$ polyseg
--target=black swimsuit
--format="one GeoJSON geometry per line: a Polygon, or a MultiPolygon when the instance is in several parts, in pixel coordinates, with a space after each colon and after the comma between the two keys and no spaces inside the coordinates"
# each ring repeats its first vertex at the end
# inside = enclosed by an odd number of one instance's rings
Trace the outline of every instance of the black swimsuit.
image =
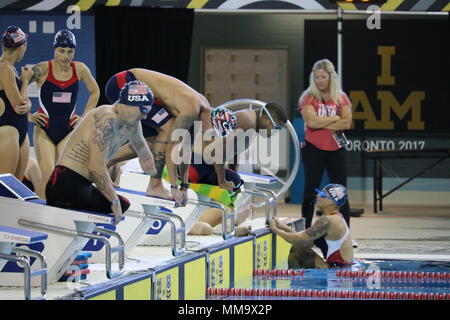
{"type": "MultiPolygon", "coordinates": [[[[46,197],[48,205],[64,208],[83,210],[99,213],[111,213],[111,202],[103,195],[101,191],[94,186],[91,181],[88,180],[76,172],[66,167],[57,164],[46,186],[46,197]]],[[[130,203],[125,197],[118,195],[123,213],[129,208],[130,203]]]]}
{"type": "MultiPolygon", "coordinates": [[[[16,128],[19,134],[19,145],[22,145],[26,137],[28,129],[28,119],[27,114],[21,115],[17,114],[14,110],[9,100],[8,99],[4,90],[0,90],[0,98],[4,101],[5,107],[5,111],[0,117],[0,126],[11,126],[16,128]]],[[[17,86],[20,91],[22,84],[21,80],[16,79],[17,86]]]]}

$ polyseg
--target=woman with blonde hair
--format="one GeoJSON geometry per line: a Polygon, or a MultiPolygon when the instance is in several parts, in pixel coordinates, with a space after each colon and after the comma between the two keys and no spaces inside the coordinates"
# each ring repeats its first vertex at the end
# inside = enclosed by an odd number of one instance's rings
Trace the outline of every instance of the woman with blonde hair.
{"type": "MultiPolygon", "coordinates": [[[[310,76],[310,85],[300,96],[297,110],[303,117],[305,124],[305,140],[302,144],[301,152],[304,171],[304,193],[302,207],[302,215],[305,219],[306,228],[310,227],[313,216],[316,193],[315,189],[319,188],[325,170],[327,170],[330,182],[346,186],[346,174],[345,147],[348,142],[342,130],[350,129],[352,118],[352,112],[351,103],[347,96],[340,88],[338,77],[333,64],[327,58],[316,62],[313,67],[310,76]]],[[[341,212],[348,225],[350,221],[350,209],[347,201],[341,208],[341,212]]],[[[327,246],[323,237],[314,241],[326,257],[327,246]]]]}

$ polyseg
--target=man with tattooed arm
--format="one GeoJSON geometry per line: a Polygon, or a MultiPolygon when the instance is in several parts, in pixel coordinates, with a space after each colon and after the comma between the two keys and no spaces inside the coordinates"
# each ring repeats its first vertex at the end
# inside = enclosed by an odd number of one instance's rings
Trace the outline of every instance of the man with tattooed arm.
{"type": "Polygon", "coordinates": [[[297,269],[300,268],[322,268],[347,267],[352,265],[353,253],[353,247],[349,229],[347,224],[341,213],[339,213],[339,208],[346,204],[347,196],[347,192],[345,187],[339,184],[329,184],[321,190],[316,189],[317,194],[316,199],[316,206],[323,214],[312,225],[312,226],[301,232],[296,232],[276,218],[272,219],[270,223],[270,229],[287,241],[293,244],[289,253],[288,262],[289,268],[297,269]],[[324,259],[312,250],[313,241],[323,236],[328,246],[324,259]]]}
{"type": "Polygon", "coordinates": [[[129,81],[120,92],[119,99],[112,105],[103,105],[90,111],[70,134],[69,138],[62,151],[55,168],[46,186],[46,194],[47,204],[59,207],[84,210],[101,213],[113,213],[115,218],[115,224],[119,224],[123,212],[127,210],[130,204],[126,198],[116,194],[106,164],[109,160],[125,142],[129,141],[137,154],[142,168],[148,175],[154,175],[156,171],[153,157],[143,136],[140,120],[145,119],[151,108],[153,101],[152,91],[143,83],[139,81],[129,81]]]}
{"type": "MultiPolygon", "coordinates": [[[[154,93],[155,99],[152,109],[146,120],[142,121],[144,136],[151,145],[155,160],[157,173],[150,181],[147,192],[150,196],[173,199],[179,207],[187,204],[187,187],[189,189],[188,170],[191,153],[186,154],[182,163],[177,163],[174,156],[177,152],[177,145],[182,141],[195,141],[188,137],[195,121],[200,121],[210,126],[211,108],[209,103],[204,96],[183,82],[169,75],[151,70],[140,68],[134,68],[114,74],[108,81],[105,87],[105,94],[110,103],[116,101],[117,95],[124,83],[134,80],[139,80],[146,84],[154,93]],[[170,193],[164,188],[161,180],[165,164],[167,168],[171,187],[170,193]]],[[[124,146],[113,158],[109,165],[122,161],[131,159],[135,156],[128,146],[124,146]]]]}

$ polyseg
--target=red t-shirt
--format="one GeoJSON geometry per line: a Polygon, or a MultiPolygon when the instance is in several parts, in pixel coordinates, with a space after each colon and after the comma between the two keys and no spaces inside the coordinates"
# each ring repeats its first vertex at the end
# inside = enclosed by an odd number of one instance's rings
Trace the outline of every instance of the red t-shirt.
{"type": "MultiPolygon", "coordinates": [[[[307,105],[312,105],[314,109],[319,117],[324,117],[342,114],[341,107],[348,108],[351,106],[351,102],[345,93],[341,92],[340,96],[342,103],[338,105],[334,100],[330,100],[325,103],[310,94],[305,95],[299,104],[297,111],[301,113],[302,108],[307,105]]],[[[330,130],[328,129],[315,129],[308,127],[305,122],[305,140],[309,142],[319,149],[326,151],[334,151],[339,149],[339,147],[334,139],[330,130]]]]}

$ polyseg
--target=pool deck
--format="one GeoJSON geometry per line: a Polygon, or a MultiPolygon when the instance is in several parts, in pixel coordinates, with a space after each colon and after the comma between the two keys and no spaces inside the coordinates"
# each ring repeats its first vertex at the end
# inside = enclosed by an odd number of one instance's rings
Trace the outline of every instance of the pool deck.
{"type": "MultiPolygon", "coordinates": [[[[353,208],[364,208],[364,214],[359,217],[351,217],[350,225],[352,238],[358,242],[358,248],[353,249],[355,258],[371,258],[424,260],[445,261],[450,261],[450,207],[438,206],[434,207],[428,206],[409,206],[385,205],[383,212],[374,213],[371,204],[363,205],[353,204],[353,208]]],[[[301,213],[301,205],[279,203],[278,208],[278,217],[299,217],[301,213]]],[[[263,215],[262,209],[256,209],[255,216],[263,215]]]]}

